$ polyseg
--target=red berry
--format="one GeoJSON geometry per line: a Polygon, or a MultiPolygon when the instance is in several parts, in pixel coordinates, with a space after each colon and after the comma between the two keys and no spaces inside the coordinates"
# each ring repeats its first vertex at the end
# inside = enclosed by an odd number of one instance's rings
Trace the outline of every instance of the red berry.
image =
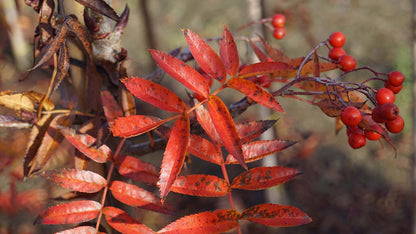
{"type": "Polygon", "coordinates": [[[370,128],[365,130],[365,135],[367,139],[372,140],[377,140],[381,137],[381,133],[383,132],[382,126],[381,128],[378,124],[373,124],[368,127],[370,128]]]}
{"type": "Polygon", "coordinates": [[[347,106],[341,113],[341,119],[344,124],[348,126],[356,126],[360,123],[362,119],[362,115],[361,113],[356,107],[352,106],[347,106]]]}
{"type": "Polygon", "coordinates": [[[389,73],[388,78],[388,82],[393,86],[397,86],[395,87],[402,85],[402,82],[403,84],[405,78],[403,74],[401,72],[397,71],[393,71],[389,73]]]}
{"type": "Polygon", "coordinates": [[[346,39],[344,34],[341,32],[335,32],[331,34],[328,40],[329,43],[334,47],[342,47],[345,43],[346,39]]]}
{"type": "Polygon", "coordinates": [[[386,119],[382,117],[380,110],[380,106],[376,106],[372,111],[372,118],[375,122],[380,123],[385,123],[387,120],[386,119]]]}
{"type": "Polygon", "coordinates": [[[340,47],[335,47],[331,49],[330,49],[328,53],[328,57],[334,60],[338,60],[341,56],[346,55],[346,52],[340,47]]]}
{"type": "Polygon", "coordinates": [[[276,27],[273,32],[273,36],[277,39],[281,39],[285,37],[284,36],[286,35],[286,29],[283,27],[276,27]]]}
{"type": "Polygon", "coordinates": [[[281,14],[274,14],[272,18],[271,24],[272,22],[272,24],[275,28],[280,27],[284,27],[284,26],[286,19],[285,15],[281,14]]]}
{"type": "Polygon", "coordinates": [[[380,88],[377,92],[375,97],[378,104],[381,105],[385,104],[386,103],[394,103],[395,99],[395,95],[394,94],[390,89],[386,88],[380,88]]]}
{"type": "Polygon", "coordinates": [[[395,104],[391,103],[387,103],[380,106],[380,116],[384,119],[388,121],[396,119],[399,115],[399,109],[395,104]]]}
{"type": "Polygon", "coordinates": [[[399,93],[403,87],[403,84],[402,84],[399,86],[395,86],[391,85],[388,81],[386,81],[384,86],[389,89],[395,94],[399,93]]]}
{"type": "Polygon", "coordinates": [[[348,136],[348,142],[351,147],[355,149],[361,148],[361,147],[365,146],[366,142],[366,138],[363,134],[357,133],[353,133],[348,136]]]}
{"type": "Polygon", "coordinates": [[[338,60],[340,67],[341,70],[346,72],[355,69],[357,63],[356,62],[355,58],[349,55],[342,55],[338,60]]]}
{"type": "Polygon", "coordinates": [[[402,131],[404,127],[404,121],[402,117],[401,116],[397,116],[397,118],[393,120],[387,121],[385,124],[386,127],[388,131],[390,131],[392,133],[398,133],[402,131]]]}

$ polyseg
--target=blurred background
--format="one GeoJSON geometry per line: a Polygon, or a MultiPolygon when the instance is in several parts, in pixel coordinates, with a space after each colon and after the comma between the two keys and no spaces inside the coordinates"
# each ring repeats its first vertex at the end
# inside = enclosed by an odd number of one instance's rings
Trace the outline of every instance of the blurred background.
{"type": "MultiPolygon", "coordinates": [[[[271,30],[265,30],[265,37],[272,45],[281,49],[290,57],[306,56],[318,43],[324,40],[334,31],[342,31],[347,39],[344,50],[357,59],[358,66],[368,66],[380,72],[401,71],[406,77],[404,88],[395,98],[406,124],[405,129],[399,134],[391,135],[399,153],[394,157],[394,150],[384,142],[367,142],[366,146],[356,151],[349,147],[345,131],[335,134],[335,122],[316,107],[291,99],[279,99],[287,115],[272,113],[264,119],[280,118],[275,127],[277,138],[298,141],[296,145],[280,153],[276,157],[279,165],[298,168],[304,174],[285,184],[272,189],[268,198],[280,204],[297,206],[314,220],[311,224],[290,228],[273,228],[242,222],[244,233],[411,233],[413,197],[412,178],[412,62],[412,1],[362,0],[262,0],[264,17],[270,17],[275,13],[286,14],[286,37],[282,40],[273,39],[271,30]]],[[[132,75],[145,76],[153,71],[155,67],[147,50],[151,48],[167,51],[186,46],[181,29],[188,28],[205,38],[220,37],[224,24],[232,31],[249,22],[248,0],[207,0],[203,1],[187,0],[172,1],[168,0],[113,0],[113,8],[120,14],[127,3],[130,8],[130,18],[122,39],[122,45],[128,52],[128,58],[132,65],[132,75]]],[[[51,71],[36,70],[25,82],[18,81],[26,69],[30,68],[32,61],[31,46],[38,15],[21,1],[4,0],[0,6],[4,16],[0,16],[0,91],[10,90],[19,91],[33,90],[46,93],[51,71]],[[16,12],[14,25],[9,25],[5,19],[6,12],[13,8],[16,12]],[[16,30],[22,34],[16,36],[16,30]]],[[[182,216],[202,211],[228,207],[227,200],[219,198],[200,198],[171,194],[167,201],[175,204],[178,212],[169,217],[150,212],[134,211],[138,218],[155,230],[182,216]]],[[[3,161],[12,158],[13,168],[18,168],[18,164],[22,162],[30,129],[12,129],[0,128],[0,157],[3,161]]],[[[18,219],[11,219],[0,204],[0,232],[10,222],[14,222],[18,233],[40,233],[63,228],[32,226],[33,220],[42,208],[51,204],[45,198],[39,207],[32,207],[28,214],[24,209],[18,219]]],[[[266,198],[264,192],[244,192],[235,194],[238,207],[242,210],[266,198]]],[[[49,186],[43,179],[32,178],[17,185],[19,191],[32,190],[49,186]]],[[[216,173],[218,169],[194,159],[187,167],[199,173],[216,173]]],[[[83,8],[74,1],[67,1],[67,10],[81,17],[83,8]]],[[[363,81],[372,75],[365,72],[359,72],[345,77],[353,81],[363,81]]],[[[241,116],[241,120],[258,119],[256,107],[252,107],[241,116]]],[[[238,42],[242,61],[249,61],[245,42],[238,42]]],[[[10,188],[7,175],[0,178],[0,190],[4,193],[10,188]]],[[[252,26],[240,32],[245,36],[251,35],[252,26]]],[[[229,96],[230,102],[237,100],[242,96],[229,96]]],[[[164,79],[166,86],[172,84],[164,79]]],[[[322,55],[326,55],[327,51],[321,50],[322,55]]],[[[7,111],[0,109],[2,115],[7,111]]]]}

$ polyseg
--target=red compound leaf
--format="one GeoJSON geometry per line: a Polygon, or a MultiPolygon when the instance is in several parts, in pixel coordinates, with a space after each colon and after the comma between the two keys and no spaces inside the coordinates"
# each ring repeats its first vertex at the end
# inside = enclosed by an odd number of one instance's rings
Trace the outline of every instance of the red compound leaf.
{"type": "Polygon", "coordinates": [[[118,166],[118,171],[122,176],[149,184],[156,185],[159,175],[159,173],[155,166],[149,163],[143,161],[137,158],[130,156],[118,156],[115,161],[118,166]]]}
{"type": "Polygon", "coordinates": [[[136,77],[126,78],[121,80],[129,91],[136,97],[157,107],[166,111],[181,113],[185,107],[185,105],[181,99],[174,93],[168,89],[160,85],[148,80],[142,78],[136,77]]]}
{"type": "Polygon", "coordinates": [[[116,118],[121,117],[123,116],[123,112],[121,108],[110,92],[106,90],[107,91],[101,91],[101,101],[102,99],[104,113],[108,122],[111,122],[115,120],[116,118]]]}
{"type": "Polygon", "coordinates": [[[222,39],[220,42],[220,57],[225,67],[228,74],[232,77],[236,75],[239,69],[239,57],[237,47],[235,43],[234,39],[231,33],[228,28],[225,26],[224,27],[222,39]]]}
{"type": "Polygon", "coordinates": [[[103,213],[108,224],[119,232],[128,234],[128,233],[132,234],[135,233],[148,234],[155,233],[151,229],[144,225],[139,222],[124,211],[114,207],[108,206],[103,208],[103,213]]]}
{"type": "Polygon", "coordinates": [[[223,63],[220,58],[210,46],[201,38],[198,35],[187,29],[184,29],[183,32],[189,48],[194,58],[200,66],[202,70],[206,72],[210,76],[218,80],[222,83],[224,83],[226,79],[226,70],[223,63]]]}
{"type": "Polygon", "coordinates": [[[67,203],[62,204],[51,207],[41,213],[37,218],[35,222],[37,224],[68,224],[84,222],[91,220],[97,217],[97,216],[100,211],[101,207],[100,203],[95,201],[85,200],[80,201],[74,201],[67,203]]]}
{"type": "Polygon", "coordinates": [[[163,70],[169,75],[189,89],[201,95],[206,98],[209,96],[209,84],[207,79],[203,77],[200,73],[187,64],[176,58],[166,53],[154,50],[150,50],[152,57],[162,70],[163,70]]]}
{"type": "Polygon", "coordinates": [[[197,135],[193,135],[191,134],[190,136],[188,148],[188,152],[203,160],[214,163],[220,165],[224,162],[222,154],[218,151],[216,146],[208,140],[197,135]]]}
{"type": "Polygon", "coordinates": [[[114,136],[123,137],[127,138],[137,136],[152,130],[158,127],[166,122],[166,120],[162,120],[158,117],[142,115],[135,115],[131,116],[121,117],[116,119],[110,123],[111,130],[114,136]]]}
{"type": "Polygon", "coordinates": [[[171,188],[171,191],[178,193],[190,195],[194,196],[207,197],[216,197],[223,196],[227,195],[230,190],[230,185],[223,179],[216,176],[210,175],[188,175],[186,176],[182,176],[176,179],[174,183],[171,188]]]}
{"type": "Polygon", "coordinates": [[[227,210],[218,210],[211,212],[210,211],[198,213],[183,217],[171,223],[156,233],[194,233],[203,234],[220,233],[228,231],[234,229],[238,224],[238,220],[239,216],[238,212],[234,210],[229,209],[227,210]]]}
{"type": "Polygon", "coordinates": [[[190,126],[188,115],[184,112],[182,116],[176,121],[174,126],[172,129],[163,157],[158,185],[160,189],[160,193],[162,198],[166,197],[172,185],[176,179],[183,165],[187,149],[189,144],[190,126]]]}
{"type": "Polygon", "coordinates": [[[94,193],[99,191],[107,185],[106,179],[100,175],[91,171],[82,170],[74,169],[64,169],[57,171],[45,171],[40,175],[53,182],[58,184],[63,187],[74,191],[86,193],[94,193]]]}
{"type": "Polygon", "coordinates": [[[227,82],[227,86],[237,90],[243,93],[249,97],[251,99],[264,106],[276,111],[280,112],[285,113],[282,107],[281,106],[271,94],[263,89],[259,86],[252,82],[248,80],[240,78],[232,78],[227,82]]]}
{"type": "Polygon", "coordinates": [[[244,172],[237,176],[233,181],[231,185],[232,189],[233,188],[248,190],[260,190],[278,185],[286,182],[301,174],[298,170],[292,168],[288,168],[280,166],[276,166],[274,167],[257,167],[244,172]]]}
{"type": "Polygon", "coordinates": [[[289,74],[293,74],[294,71],[296,71],[294,67],[286,63],[280,62],[258,62],[260,63],[255,63],[247,66],[240,71],[239,76],[241,78],[249,77],[253,76],[262,75],[269,75],[272,77],[288,76],[289,74]]]}
{"type": "Polygon", "coordinates": [[[296,207],[265,203],[267,204],[263,204],[257,205],[247,209],[241,214],[240,219],[247,220],[257,223],[269,226],[280,227],[286,227],[297,226],[309,223],[313,220],[309,216],[301,211],[296,207]]]}
{"type": "Polygon", "coordinates": [[[96,234],[100,233],[101,234],[103,232],[97,232],[95,229],[95,227],[87,226],[80,226],[75,228],[64,230],[65,231],[56,232],[56,234],[78,234],[82,233],[89,234],[96,234]]]}
{"type": "Polygon", "coordinates": [[[211,139],[213,141],[217,143],[221,143],[221,140],[216,130],[210,115],[208,111],[205,107],[204,105],[199,105],[195,110],[195,112],[197,119],[199,123],[206,133],[211,139]]]}
{"type": "Polygon", "coordinates": [[[245,143],[250,142],[257,138],[264,132],[273,126],[277,121],[278,120],[259,120],[257,121],[244,122],[242,123],[236,124],[236,128],[239,135],[242,143],[244,144],[245,143]]]}

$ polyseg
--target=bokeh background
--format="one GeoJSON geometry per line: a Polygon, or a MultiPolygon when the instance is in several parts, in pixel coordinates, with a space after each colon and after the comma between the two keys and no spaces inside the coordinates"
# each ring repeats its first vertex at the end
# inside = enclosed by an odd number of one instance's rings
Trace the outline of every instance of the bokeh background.
{"type": "MultiPolygon", "coordinates": [[[[411,159],[412,145],[411,89],[412,85],[411,30],[411,1],[361,0],[263,0],[264,17],[270,17],[275,13],[284,13],[287,18],[286,26],[287,34],[283,40],[275,40],[270,30],[265,30],[265,36],[271,44],[281,49],[291,57],[306,56],[316,44],[324,40],[334,31],[342,31],[347,37],[345,50],[357,59],[358,66],[369,66],[380,72],[401,71],[407,77],[403,90],[396,98],[396,102],[406,123],[404,131],[392,137],[399,151],[396,158],[391,147],[387,143],[370,142],[363,148],[355,151],[349,147],[344,129],[336,135],[334,129],[334,120],[326,116],[316,107],[294,100],[279,99],[287,115],[272,113],[268,118],[280,118],[275,127],[278,138],[300,142],[276,156],[280,165],[296,168],[304,173],[294,180],[272,189],[278,203],[296,206],[308,214],[313,220],[311,224],[290,228],[271,228],[242,221],[246,233],[411,233],[412,219],[413,194],[411,177],[412,169],[411,159]]],[[[166,51],[186,46],[181,29],[188,28],[204,37],[209,38],[220,36],[224,24],[232,31],[249,22],[246,0],[179,0],[175,1],[167,0],[140,1],[134,0],[113,0],[113,8],[120,14],[127,3],[130,8],[130,19],[123,36],[123,46],[127,49],[133,75],[145,76],[153,71],[154,65],[146,49],[151,48],[166,51]],[[146,29],[146,25],[151,26],[151,33],[146,29]]],[[[34,90],[45,93],[50,77],[50,71],[37,71],[23,83],[18,81],[25,70],[29,68],[32,60],[30,50],[38,15],[21,1],[17,1],[16,25],[8,25],[4,18],[0,18],[0,91],[10,90],[17,91],[34,90]],[[9,27],[20,27],[23,40],[19,47],[28,49],[22,61],[13,53],[9,27]]],[[[155,230],[182,216],[202,211],[228,207],[227,201],[219,198],[200,198],[171,194],[167,201],[173,203],[178,211],[172,216],[162,216],[156,213],[133,210],[135,216],[155,230]]],[[[0,130],[0,156],[3,160],[13,158],[13,168],[18,168],[18,164],[22,162],[29,133],[28,129],[4,129],[0,130]]],[[[63,227],[47,227],[31,226],[38,209],[28,211],[22,210],[18,216],[10,217],[4,211],[0,215],[0,231],[12,223],[17,233],[40,233],[63,230],[63,227]]],[[[244,209],[265,199],[264,192],[234,193],[239,208],[244,209]]],[[[40,178],[32,178],[17,184],[19,190],[44,189],[50,190],[50,185],[40,178]]],[[[218,173],[218,169],[194,159],[187,166],[189,171],[201,173],[218,173]]],[[[4,171],[0,181],[0,190],[5,194],[9,188],[9,170],[4,171]]],[[[66,1],[68,5],[66,10],[81,16],[82,7],[74,1],[66,1]]],[[[369,73],[361,72],[345,77],[352,81],[361,81],[370,77],[369,73]]],[[[251,107],[240,119],[257,119],[257,107],[251,107]]],[[[3,0],[0,11],[7,11],[15,1],[3,0]]],[[[146,159],[155,163],[161,158],[161,153],[157,152],[146,159]]],[[[228,95],[230,103],[241,98],[231,91],[228,95]]],[[[245,36],[251,35],[250,27],[240,33],[245,36]]],[[[238,42],[241,51],[246,51],[245,42],[238,42]]],[[[240,52],[241,59],[247,61],[249,54],[240,52]]],[[[45,199],[41,205],[46,206],[53,204],[45,199]]],[[[0,107],[1,114],[8,113],[0,107]]],[[[323,56],[328,52],[321,50],[323,56]]],[[[173,84],[164,81],[167,86],[173,84]]]]}

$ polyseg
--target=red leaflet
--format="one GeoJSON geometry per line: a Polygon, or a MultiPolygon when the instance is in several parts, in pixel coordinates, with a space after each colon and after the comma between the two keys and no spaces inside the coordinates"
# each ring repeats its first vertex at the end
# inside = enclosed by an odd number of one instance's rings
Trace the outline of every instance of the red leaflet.
{"type": "Polygon", "coordinates": [[[122,176],[149,184],[155,185],[158,179],[159,173],[154,165],[146,162],[141,161],[141,160],[131,156],[118,156],[115,161],[118,166],[118,171],[122,176]]]}
{"type": "Polygon", "coordinates": [[[228,74],[232,77],[236,75],[239,69],[239,59],[237,47],[235,43],[232,35],[228,28],[224,25],[223,36],[221,41],[220,42],[220,56],[228,74]]]}
{"type": "Polygon", "coordinates": [[[264,132],[273,126],[277,121],[278,120],[259,120],[257,121],[253,121],[236,124],[236,129],[239,134],[241,141],[243,144],[251,141],[257,138],[264,132]]]}
{"type": "Polygon", "coordinates": [[[226,79],[226,70],[220,58],[210,46],[201,38],[198,35],[187,29],[186,28],[183,32],[189,48],[194,58],[200,66],[202,70],[206,72],[210,76],[218,80],[222,83],[224,83],[226,79]]]}
{"type": "Polygon", "coordinates": [[[298,170],[292,168],[288,168],[280,166],[275,166],[273,167],[257,167],[244,172],[237,176],[233,181],[231,185],[232,188],[235,188],[249,190],[260,190],[278,185],[286,182],[301,174],[298,170]]]}
{"type": "Polygon", "coordinates": [[[187,64],[176,58],[166,53],[154,50],[150,50],[152,56],[155,61],[159,66],[162,69],[169,75],[178,81],[191,90],[201,95],[206,98],[209,96],[209,84],[207,79],[203,77],[200,73],[187,64]]]}
{"type": "Polygon", "coordinates": [[[99,202],[88,200],[84,200],[80,201],[74,201],[67,203],[62,204],[51,207],[41,213],[37,218],[35,222],[37,224],[68,224],[84,222],[91,220],[97,217],[98,213],[100,212],[101,206],[99,202]]]}
{"type": "Polygon", "coordinates": [[[239,74],[240,79],[241,78],[260,75],[271,75],[272,77],[285,76],[292,73],[295,69],[290,65],[286,63],[280,62],[258,62],[260,63],[255,63],[247,66],[242,69],[239,74]]]}
{"type": "Polygon", "coordinates": [[[234,210],[229,209],[227,210],[216,210],[212,212],[209,211],[190,215],[181,218],[168,225],[156,233],[173,233],[196,233],[200,234],[213,233],[220,233],[228,231],[234,228],[238,225],[238,220],[239,216],[238,212],[234,210]]]}
{"type": "Polygon", "coordinates": [[[73,191],[88,193],[94,193],[99,191],[106,186],[107,182],[105,178],[98,174],[91,171],[82,170],[74,169],[63,169],[59,171],[45,171],[40,175],[51,181],[65,188],[69,189],[73,191]]]}
{"type": "Polygon", "coordinates": [[[309,216],[301,211],[296,207],[280,205],[276,204],[260,204],[247,209],[241,214],[240,219],[245,219],[257,223],[269,226],[282,227],[288,227],[301,225],[306,224],[311,222],[312,220],[309,216]]]}
{"type": "Polygon", "coordinates": [[[240,78],[232,78],[227,82],[227,86],[237,90],[243,93],[253,100],[260,104],[273,110],[285,113],[283,109],[273,96],[259,86],[252,82],[248,80],[240,78]]]}
{"type": "Polygon", "coordinates": [[[111,151],[109,147],[105,145],[100,146],[99,148],[91,147],[92,145],[96,140],[95,138],[87,134],[75,134],[75,131],[71,129],[65,128],[60,128],[61,132],[65,137],[72,145],[89,158],[99,163],[103,163],[107,161],[108,157],[109,158],[111,159],[112,155],[111,151]]]}
{"type": "Polygon", "coordinates": [[[244,158],[242,149],[242,145],[237,131],[232,118],[229,113],[227,108],[223,102],[216,96],[210,96],[208,104],[209,110],[210,115],[216,130],[218,133],[222,141],[224,146],[229,153],[246,169],[247,169],[246,163],[244,162],[244,158]]]}
{"type": "Polygon", "coordinates": [[[115,119],[123,116],[123,112],[121,108],[116,101],[112,95],[109,91],[105,90],[106,91],[101,91],[101,101],[102,99],[104,113],[108,122],[112,122],[115,119]]]}
{"type": "Polygon", "coordinates": [[[127,138],[137,136],[152,130],[158,127],[166,122],[166,120],[162,120],[157,117],[152,116],[140,115],[134,115],[132,116],[121,117],[110,123],[110,127],[112,132],[114,136],[123,137],[127,138]]]}
{"type": "Polygon", "coordinates": [[[250,40],[251,41],[249,41],[254,53],[255,53],[258,59],[262,62],[267,62],[268,57],[263,52],[260,48],[258,48],[256,44],[250,40]]]}
{"type": "Polygon", "coordinates": [[[174,126],[172,129],[163,157],[158,185],[160,189],[160,193],[162,198],[166,197],[172,185],[176,179],[183,165],[187,149],[189,144],[190,126],[188,115],[184,112],[182,116],[176,121],[174,126]]]}
{"type": "Polygon", "coordinates": [[[122,210],[114,207],[108,206],[103,208],[103,213],[108,224],[119,232],[128,234],[129,233],[134,234],[132,233],[136,233],[147,234],[154,233],[152,230],[143,224],[142,224],[128,214],[122,210]]]}
{"type": "Polygon", "coordinates": [[[174,183],[171,188],[171,191],[178,193],[190,195],[194,196],[207,197],[217,197],[227,195],[230,190],[230,185],[223,179],[216,176],[210,175],[188,175],[186,176],[182,176],[176,179],[174,183]]]}
{"type": "Polygon", "coordinates": [[[103,233],[101,232],[97,232],[94,227],[88,226],[81,226],[74,228],[65,230],[60,232],[56,232],[55,234],[92,234],[103,233]]]}
{"type": "Polygon", "coordinates": [[[144,208],[142,209],[150,210],[163,213],[168,213],[167,209],[163,206],[158,198],[154,194],[136,186],[132,184],[130,184],[120,181],[112,181],[109,188],[116,199],[121,202],[130,206],[144,208]]]}
{"type": "Polygon", "coordinates": [[[148,80],[142,78],[136,77],[126,78],[121,80],[125,85],[128,90],[136,97],[157,107],[166,111],[175,112],[181,113],[185,109],[185,105],[181,99],[174,93],[168,89],[160,85],[148,80]]]}
{"type": "Polygon", "coordinates": [[[210,115],[206,108],[205,109],[204,105],[199,105],[195,110],[196,115],[197,119],[201,126],[207,134],[211,139],[213,141],[217,143],[221,143],[221,140],[217,132],[213,123],[210,115]]]}
{"type": "MultiPolygon", "coordinates": [[[[261,159],[268,155],[279,152],[291,146],[297,142],[292,141],[280,140],[274,139],[276,140],[271,140],[257,141],[246,144],[245,143],[242,147],[244,154],[244,159],[246,163],[253,162],[257,160],[261,159]]],[[[228,155],[225,164],[234,164],[239,163],[230,155],[228,155]]]]}
{"type": "Polygon", "coordinates": [[[259,37],[259,38],[265,49],[270,58],[275,61],[281,61],[286,62],[291,59],[285,53],[278,49],[271,46],[265,39],[260,36],[259,37]]]}
{"type": "Polygon", "coordinates": [[[218,151],[216,146],[212,143],[204,138],[197,135],[195,135],[191,134],[190,136],[189,143],[187,151],[192,154],[203,160],[214,163],[220,165],[224,163],[222,154],[218,151]]]}

